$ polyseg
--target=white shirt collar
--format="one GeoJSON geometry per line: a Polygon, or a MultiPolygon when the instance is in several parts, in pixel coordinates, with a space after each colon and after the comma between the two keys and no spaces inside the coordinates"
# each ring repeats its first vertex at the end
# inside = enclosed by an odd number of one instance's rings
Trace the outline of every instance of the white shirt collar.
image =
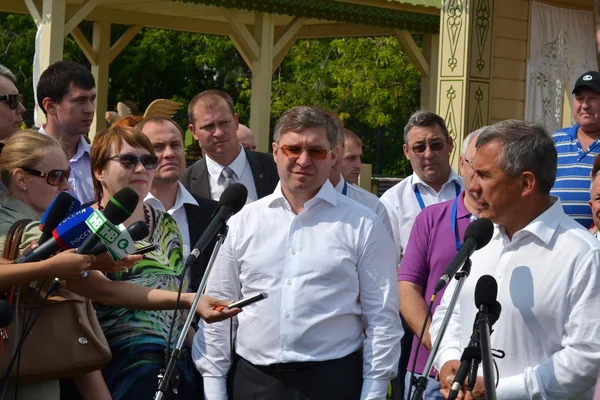
{"type": "MultiPolygon", "coordinates": [[[[522,229],[514,234],[512,238],[512,242],[530,234],[532,234],[541,240],[547,247],[554,236],[556,230],[566,214],[564,212],[559,198],[555,196],[551,196],[551,198],[554,202],[550,207],[522,229]]],[[[500,235],[508,240],[505,230],[502,226],[496,225],[497,228],[496,237],[500,235]]]]}
{"type": "MultiPolygon", "coordinates": [[[[319,190],[316,195],[305,203],[305,209],[308,209],[322,200],[326,201],[335,207],[337,203],[337,192],[328,179],[326,180],[319,190]]],[[[281,180],[275,189],[268,202],[269,207],[275,206],[283,204],[290,204],[284,196],[281,189],[281,180]]]]}
{"type": "Polygon", "coordinates": [[[335,185],[335,190],[340,193],[343,193],[343,189],[345,184],[345,181],[341,173],[340,175],[340,180],[336,186],[335,185]]]}
{"type": "MultiPolygon", "coordinates": [[[[462,188],[462,178],[458,176],[455,172],[451,166],[449,176],[446,182],[442,187],[446,185],[451,182],[457,182],[462,188]]],[[[411,176],[411,187],[414,188],[417,184],[417,183],[427,187],[430,187],[427,183],[422,180],[415,172],[411,176]]]]}
{"type": "MultiPolygon", "coordinates": [[[[245,152],[242,146],[240,144],[240,152],[238,155],[228,166],[230,168],[234,171],[235,175],[235,179],[239,180],[246,166],[247,161],[247,157],[245,152]]],[[[223,169],[225,166],[221,165],[213,160],[207,155],[205,156],[206,160],[207,168],[209,175],[218,179],[221,174],[223,169]]]]}
{"type": "MultiPolygon", "coordinates": [[[[195,199],[188,190],[184,187],[182,183],[178,181],[177,184],[177,191],[176,200],[172,208],[173,212],[181,208],[186,204],[199,205],[195,199]]],[[[147,193],[149,194],[144,198],[144,202],[148,203],[152,205],[160,205],[159,210],[166,211],[162,202],[151,193],[147,193]]]]}
{"type": "MultiPolygon", "coordinates": [[[[85,139],[83,136],[80,136],[76,152],[75,153],[69,161],[70,162],[75,162],[85,155],[89,155],[91,146],[90,145],[85,139]]],[[[44,130],[44,125],[43,125],[39,128],[39,132],[43,134],[48,135],[48,132],[44,130]]]]}

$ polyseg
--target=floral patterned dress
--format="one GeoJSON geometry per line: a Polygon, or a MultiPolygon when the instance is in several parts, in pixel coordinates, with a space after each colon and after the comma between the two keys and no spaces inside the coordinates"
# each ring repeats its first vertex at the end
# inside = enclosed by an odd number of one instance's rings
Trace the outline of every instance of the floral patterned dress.
{"type": "MultiPolygon", "coordinates": [[[[157,389],[159,371],[165,367],[165,355],[170,327],[173,322],[173,310],[159,311],[131,310],[98,304],[97,315],[113,354],[113,358],[107,367],[102,371],[107,385],[114,399],[152,399],[157,389]]],[[[154,229],[150,239],[136,242],[137,249],[153,243],[158,247],[148,254],[129,271],[106,275],[112,280],[130,282],[142,286],[173,291],[178,290],[184,265],[180,232],[174,220],[166,213],[151,209],[154,216],[154,229]]],[[[184,354],[180,358],[178,369],[180,376],[178,388],[179,392],[179,399],[196,399],[203,394],[189,356],[184,354]]],[[[182,316],[181,312],[177,312],[171,343],[171,350],[175,344],[185,320],[182,316]]],[[[184,277],[183,290],[187,287],[188,278],[184,277]]]]}

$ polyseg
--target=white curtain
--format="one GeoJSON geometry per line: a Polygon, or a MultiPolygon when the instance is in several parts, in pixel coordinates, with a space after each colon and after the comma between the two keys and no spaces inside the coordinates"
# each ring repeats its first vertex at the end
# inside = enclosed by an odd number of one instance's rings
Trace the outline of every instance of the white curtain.
{"type": "Polygon", "coordinates": [[[542,123],[551,133],[562,128],[563,92],[567,91],[570,103],[572,100],[571,92],[575,82],[584,72],[598,69],[595,40],[595,32],[592,12],[561,8],[539,3],[534,1],[532,6],[530,52],[527,70],[527,83],[525,113],[525,120],[542,123]]]}

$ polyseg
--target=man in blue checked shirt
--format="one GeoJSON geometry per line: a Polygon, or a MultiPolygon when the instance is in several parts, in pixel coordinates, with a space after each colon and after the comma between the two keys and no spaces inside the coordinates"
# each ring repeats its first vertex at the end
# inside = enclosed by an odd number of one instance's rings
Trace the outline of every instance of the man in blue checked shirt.
{"type": "Polygon", "coordinates": [[[589,186],[589,180],[595,156],[600,152],[600,73],[596,71],[590,71],[583,74],[576,82],[574,88],[573,114],[576,124],[558,131],[552,135],[558,155],[558,167],[556,180],[551,194],[559,197],[563,206],[565,213],[588,229],[593,223],[591,210],[588,203],[590,199],[589,186]]]}

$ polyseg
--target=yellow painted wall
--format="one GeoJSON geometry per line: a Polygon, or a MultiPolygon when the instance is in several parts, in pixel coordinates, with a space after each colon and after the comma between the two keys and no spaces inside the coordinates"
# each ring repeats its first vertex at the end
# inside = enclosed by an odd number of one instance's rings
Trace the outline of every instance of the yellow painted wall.
{"type": "Polygon", "coordinates": [[[528,47],[530,0],[502,0],[495,3],[494,42],[492,77],[492,94],[490,116],[490,123],[495,123],[505,119],[524,119],[525,103],[526,76],[528,47]]]}

